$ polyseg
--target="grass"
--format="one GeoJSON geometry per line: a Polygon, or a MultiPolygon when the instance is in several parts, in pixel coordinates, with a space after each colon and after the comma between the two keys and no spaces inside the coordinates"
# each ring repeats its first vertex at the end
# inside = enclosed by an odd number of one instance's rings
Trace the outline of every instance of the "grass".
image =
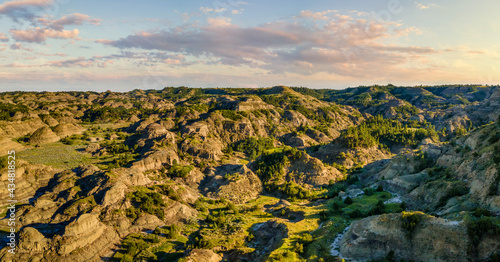
{"type": "Polygon", "coordinates": [[[67,169],[71,169],[83,164],[88,164],[94,162],[82,153],[77,151],[85,148],[85,145],[66,145],[59,142],[48,144],[38,148],[29,149],[21,152],[17,153],[18,158],[25,160],[33,164],[40,164],[47,165],[51,166],[55,168],[67,169]]]}

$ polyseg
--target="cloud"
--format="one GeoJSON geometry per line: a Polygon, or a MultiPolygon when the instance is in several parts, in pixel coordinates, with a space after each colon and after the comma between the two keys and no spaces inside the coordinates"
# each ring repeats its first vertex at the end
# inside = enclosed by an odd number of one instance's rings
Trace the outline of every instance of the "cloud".
{"type": "Polygon", "coordinates": [[[70,25],[81,25],[85,23],[89,23],[95,25],[99,25],[101,20],[99,19],[91,18],[87,15],[78,13],[74,13],[56,20],[53,20],[45,18],[39,18],[38,21],[41,24],[48,27],[59,31],[63,30],[65,26],[70,25]]]}
{"type": "MultiPolygon", "coordinates": [[[[114,54],[103,56],[81,57],[61,60],[51,61],[45,64],[39,65],[38,66],[43,66],[63,68],[69,68],[78,67],[82,68],[99,67],[106,67],[111,64],[114,64],[116,61],[121,60],[132,61],[137,66],[151,66],[155,64],[172,65],[178,66],[183,65],[183,66],[192,65],[192,63],[185,62],[185,56],[176,54],[168,54],[165,52],[137,52],[125,51],[118,54],[114,54]]],[[[37,53],[36,54],[44,56],[58,56],[65,57],[67,54],[59,53],[53,54],[37,53]]],[[[2,67],[9,67],[8,64],[2,67]]]]}
{"type": "Polygon", "coordinates": [[[199,58],[199,63],[238,66],[247,66],[264,69],[277,74],[288,73],[311,74],[319,72],[350,76],[359,76],[360,72],[366,72],[371,76],[379,75],[381,70],[393,70],[398,67],[419,59],[423,56],[438,52],[432,48],[415,46],[401,46],[384,43],[401,36],[420,33],[415,27],[406,28],[397,23],[371,19],[363,13],[362,18],[356,15],[343,15],[334,9],[322,12],[305,11],[287,21],[282,20],[251,27],[242,27],[232,24],[230,19],[224,17],[208,18],[205,25],[182,26],[154,32],[139,32],[117,40],[97,40],[97,42],[123,49],[155,50],[199,58]]]}
{"type": "Polygon", "coordinates": [[[79,58],[64,60],[54,61],[48,63],[47,65],[53,67],[83,67],[83,68],[95,66],[101,67],[105,67],[109,64],[113,64],[115,62],[112,60],[106,59],[104,60],[97,57],[87,58],[83,57],[79,57],[79,58]]]}
{"type": "Polygon", "coordinates": [[[5,68],[23,68],[34,67],[38,67],[41,65],[29,65],[16,63],[12,63],[10,64],[4,65],[0,65],[0,67],[5,68]]]}
{"type": "Polygon", "coordinates": [[[15,43],[11,45],[10,44],[10,49],[15,50],[20,50],[33,51],[33,49],[23,47],[20,43],[15,43]]]}
{"type": "Polygon", "coordinates": [[[212,13],[210,12],[216,13],[220,13],[226,11],[226,8],[217,8],[213,9],[215,8],[204,7],[200,7],[199,10],[204,13],[212,13]]]}
{"type": "Polygon", "coordinates": [[[4,34],[0,32],[0,42],[8,42],[9,40],[9,38],[4,34]]]}
{"type": "Polygon", "coordinates": [[[16,22],[19,22],[20,19],[31,21],[35,18],[35,12],[42,10],[49,7],[53,4],[54,0],[15,0],[11,1],[8,1],[0,5],[0,14],[4,15],[10,18],[16,22]]]}
{"type": "Polygon", "coordinates": [[[39,53],[35,53],[38,55],[50,57],[55,56],[66,57],[67,55],[63,53],[47,54],[49,53],[37,52],[39,53]]]}
{"type": "Polygon", "coordinates": [[[78,39],[79,29],[69,30],[56,30],[49,28],[42,28],[36,27],[38,28],[23,30],[18,30],[14,29],[10,30],[10,32],[15,40],[24,42],[43,43],[49,38],[58,39],[78,39]]]}
{"type": "Polygon", "coordinates": [[[437,5],[432,3],[428,4],[426,4],[415,2],[417,6],[418,9],[422,10],[429,9],[429,8],[436,7],[437,5]]]}

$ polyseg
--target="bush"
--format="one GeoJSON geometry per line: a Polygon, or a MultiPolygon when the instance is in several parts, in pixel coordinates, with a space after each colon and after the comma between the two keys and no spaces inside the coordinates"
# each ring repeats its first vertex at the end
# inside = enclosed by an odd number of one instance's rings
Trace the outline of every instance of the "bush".
{"type": "Polygon", "coordinates": [[[376,191],[379,192],[383,192],[384,190],[382,183],[381,185],[380,183],[377,187],[376,191]]]}
{"type": "Polygon", "coordinates": [[[473,212],[472,215],[479,218],[485,216],[491,216],[492,214],[489,210],[482,208],[478,208],[480,207],[476,208],[473,212]]]}
{"type": "Polygon", "coordinates": [[[498,234],[500,233],[500,228],[488,217],[482,217],[479,219],[472,219],[466,223],[467,231],[469,238],[471,242],[469,248],[469,253],[477,253],[477,247],[481,241],[484,236],[498,234]]]}
{"type": "Polygon", "coordinates": [[[365,195],[368,196],[372,196],[375,192],[376,191],[372,188],[367,188],[363,189],[365,195]]]}
{"type": "Polygon", "coordinates": [[[345,204],[349,205],[353,203],[353,201],[349,196],[345,198],[344,201],[345,204]]]}
{"type": "Polygon", "coordinates": [[[232,147],[233,150],[243,152],[251,159],[255,159],[256,158],[264,152],[264,151],[268,149],[273,148],[273,140],[270,138],[257,138],[251,137],[247,139],[246,139],[235,144],[232,147]]]}
{"type": "Polygon", "coordinates": [[[224,118],[230,119],[234,121],[237,121],[242,119],[243,117],[235,111],[231,110],[220,110],[221,113],[224,118]]]}
{"type": "Polygon", "coordinates": [[[6,167],[7,167],[7,158],[6,156],[2,156],[1,158],[0,156],[0,170],[6,167]]]}
{"type": "Polygon", "coordinates": [[[360,210],[356,209],[355,209],[350,213],[348,214],[350,218],[359,218],[364,217],[364,215],[360,210]]]}
{"type": "Polygon", "coordinates": [[[383,214],[385,211],[385,206],[382,200],[379,200],[376,205],[376,206],[369,210],[368,215],[376,215],[383,214]]]}
{"type": "Polygon", "coordinates": [[[169,176],[174,177],[179,177],[184,178],[188,176],[190,172],[194,169],[194,166],[190,165],[186,166],[183,166],[179,164],[175,164],[169,168],[169,176]]]}
{"type": "Polygon", "coordinates": [[[446,192],[439,200],[437,207],[441,207],[445,205],[449,199],[454,198],[452,197],[462,196],[468,193],[469,189],[467,188],[466,183],[462,181],[458,181],[458,182],[452,184],[451,188],[449,188],[446,192]]]}
{"type": "Polygon", "coordinates": [[[411,237],[418,224],[421,220],[421,215],[415,212],[410,212],[402,211],[402,222],[403,220],[402,226],[405,231],[406,231],[408,236],[411,237]]]}
{"type": "MultiPolygon", "coordinates": [[[[164,212],[162,208],[165,204],[162,198],[162,195],[156,192],[151,192],[137,191],[126,196],[131,199],[132,203],[141,211],[154,215],[161,219],[164,219],[164,212]]],[[[127,215],[130,213],[130,218],[134,218],[133,213],[137,215],[137,211],[131,209],[127,215]]]]}

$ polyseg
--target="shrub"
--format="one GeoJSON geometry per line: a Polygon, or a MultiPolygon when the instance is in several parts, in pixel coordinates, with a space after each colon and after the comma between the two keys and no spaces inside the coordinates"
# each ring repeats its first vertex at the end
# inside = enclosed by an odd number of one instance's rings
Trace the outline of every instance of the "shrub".
{"type": "Polygon", "coordinates": [[[402,225],[403,229],[406,231],[408,236],[411,237],[418,224],[421,220],[421,215],[415,212],[410,212],[402,211],[402,217],[401,217],[403,222],[402,225]]]}
{"type": "Polygon", "coordinates": [[[255,159],[256,158],[260,155],[266,150],[272,148],[273,148],[273,140],[270,138],[258,138],[250,137],[233,145],[232,148],[233,150],[243,152],[251,159],[255,159]]]}
{"type": "MultiPolygon", "coordinates": [[[[164,219],[164,212],[162,208],[166,204],[163,202],[162,195],[156,192],[151,192],[137,191],[128,195],[128,196],[136,207],[142,211],[156,216],[161,219],[164,219]]],[[[133,217],[132,213],[130,217],[133,217]]],[[[137,214],[137,212],[134,213],[137,214]]]]}
{"type": "Polygon", "coordinates": [[[220,110],[221,113],[224,118],[230,119],[234,121],[237,121],[242,119],[243,117],[235,111],[231,110],[220,110]]]}
{"type": "Polygon", "coordinates": [[[175,164],[169,168],[169,176],[174,177],[179,177],[184,178],[188,176],[190,172],[194,169],[194,166],[190,165],[186,166],[183,166],[179,164],[175,164]]]}
{"type": "Polygon", "coordinates": [[[0,170],[6,167],[7,167],[7,157],[5,156],[1,157],[0,158],[0,170]]]}
{"type": "Polygon", "coordinates": [[[358,209],[354,209],[350,214],[349,212],[349,217],[352,218],[360,218],[364,216],[364,214],[358,209]]]}
{"type": "Polygon", "coordinates": [[[383,214],[385,211],[385,206],[382,200],[379,200],[376,205],[376,206],[371,209],[370,210],[368,214],[369,215],[374,215],[383,214]]]}
{"type": "Polygon", "coordinates": [[[382,183],[381,185],[380,183],[377,187],[376,191],[379,192],[380,192],[384,191],[382,183]]]}
{"type": "Polygon", "coordinates": [[[476,208],[473,212],[472,215],[479,218],[485,216],[491,216],[492,214],[489,210],[482,208],[478,208],[480,207],[476,208]]]}
{"type": "Polygon", "coordinates": [[[349,205],[353,203],[353,201],[349,196],[345,198],[344,201],[345,204],[349,205]]]}
{"type": "Polygon", "coordinates": [[[372,196],[375,192],[376,191],[372,188],[367,188],[363,189],[365,195],[368,196],[372,196]]]}
{"type": "Polygon", "coordinates": [[[500,228],[488,217],[482,217],[479,219],[472,219],[466,223],[467,231],[470,241],[469,249],[469,253],[473,253],[473,254],[477,252],[477,247],[481,241],[484,236],[489,235],[500,234],[500,228]]]}
{"type": "Polygon", "coordinates": [[[439,200],[437,206],[438,207],[442,207],[442,206],[446,205],[447,201],[452,198],[458,196],[462,196],[468,193],[469,189],[467,188],[466,183],[462,181],[458,181],[458,182],[452,184],[452,185],[446,192],[439,200]]]}

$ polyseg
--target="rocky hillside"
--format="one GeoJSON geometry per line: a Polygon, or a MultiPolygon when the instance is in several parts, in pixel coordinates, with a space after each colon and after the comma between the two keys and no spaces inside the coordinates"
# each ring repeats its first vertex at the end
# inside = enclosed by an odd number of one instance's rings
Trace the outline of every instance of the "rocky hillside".
{"type": "MultiPolygon", "coordinates": [[[[136,90],[125,93],[103,92],[20,92],[0,93],[0,155],[16,149],[17,252],[14,257],[5,246],[0,252],[2,261],[260,261],[280,261],[393,260],[458,261],[495,259],[500,245],[500,170],[500,119],[500,87],[486,86],[410,87],[380,86],[352,88],[341,90],[317,90],[278,86],[264,89],[216,89],[166,88],[159,90],[136,90]]],[[[0,205],[5,206],[9,197],[7,176],[1,176],[0,205]]],[[[5,237],[9,229],[7,213],[3,213],[0,226],[5,237]]],[[[6,157],[1,157],[1,173],[7,172],[6,157]]]]}

